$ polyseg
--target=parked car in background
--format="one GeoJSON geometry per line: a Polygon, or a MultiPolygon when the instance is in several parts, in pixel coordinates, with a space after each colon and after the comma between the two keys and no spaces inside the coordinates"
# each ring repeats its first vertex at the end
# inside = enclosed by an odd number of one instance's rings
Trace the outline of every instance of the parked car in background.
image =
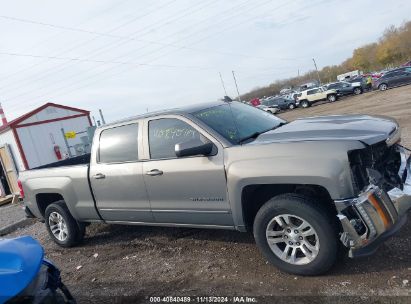
{"type": "Polygon", "coordinates": [[[352,83],[348,82],[343,81],[339,82],[331,83],[327,85],[327,89],[335,89],[337,92],[338,96],[353,95],[351,94],[358,95],[363,93],[363,88],[360,82],[354,82],[352,83]]]}
{"type": "Polygon", "coordinates": [[[338,94],[336,90],[332,89],[326,89],[323,87],[319,87],[317,88],[313,88],[308,90],[302,91],[298,97],[297,96],[297,101],[298,105],[304,108],[310,107],[313,103],[324,100],[328,100],[330,102],[335,102],[338,98],[338,94]]]}
{"type": "Polygon", "coordinates": [[[283,95],[288,94],[292,92],[292,88],[291,87],[287,87],[280,90],[280,95],[283,95]]]}
{"type": "Polygon", "coordinates": [[[296,108],[296,101],[292,99],[284,97],[280,96],[282,97],[276,97],[265,100],[262,104],[266,106],[275,106],[281,110],[293,109],[296,108]]]}
{"type": "Polygon", "coordinates": [[[303,91],[308,89],[318,87],[319,83],[315,81],[311,81],[313,82],[304,83],[306,84],[301,84],[298,89],[299,91],[303,91]]]}
{"type": "Polygon", "coordinates": [[[259,98],[255,98],[251,100],[250,103],[251,105],[255,107],[261,104],[261,102],[259,98]]]}
{"type": "Polygon", "coordinates": [[[364,89],[366,87],[366,83],[367,77],[365,76],[360,76],[356,77],[345,80],[345,82],[351,83],[351,84],[360,86],[364,89]]]}
{"type": "Polygon", "coordinates": [[[259,105],[256,107],[264,111],[268,112],[272,114],[275,114],[279,112],[280,110],[277,105],[273,105],[267,106],[263,104],[259,105]]]}
{"type": "Polygon", "coordinates": [[[401,65],[401,67],[411,67],[411,61],[409,61],[401,65]]]}
{"type": "Polygon", "coordinates": [[[400,86],[404,85],[411,84],[411,67],[403,67],[388,72],[386,73],[377,80],[374,83],[374,88],[383,91],[387,90],[389,88],[400,86]]]}

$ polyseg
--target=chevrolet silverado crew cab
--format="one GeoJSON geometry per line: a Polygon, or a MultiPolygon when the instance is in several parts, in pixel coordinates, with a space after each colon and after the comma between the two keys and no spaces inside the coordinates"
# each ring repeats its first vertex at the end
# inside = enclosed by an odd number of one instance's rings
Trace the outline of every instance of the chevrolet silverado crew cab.
{"type": "Polygon", "coordinates": [[[76,245],[83,239],[86,223],[96,222],[116,224],[229,229],[253,232],[257,245],[267,260],[282,270],[293,274],[314,275],[326,272],[336,261],[341,252],[353,257],[368,255],[405,223],[407,211],[411,208],[411,187],[410,158],[406,149],[400,145],[400,128],[396,121],[390,118],[361,115],[313,117],[287,122],[261,110],[236,102],[219,102],[148,114],[102,126],[96,130],[90,155],[63,161],[20,173],[20,183],[27,213],[44,221],[51,238],[60,246],[67,247],[76,245]]]}
{"type": "Polygon", "coordinates": [[[323,100],[327,100],[330,102],[335,102],[338,98],[338,92],[334,89],[329,89],[322,87],[316,87],[318,88],[313,88],[303,91],[302,92],[298,94],[297,101],[298,105],[304,108],[310,107],[312,104],[323,100]]]}

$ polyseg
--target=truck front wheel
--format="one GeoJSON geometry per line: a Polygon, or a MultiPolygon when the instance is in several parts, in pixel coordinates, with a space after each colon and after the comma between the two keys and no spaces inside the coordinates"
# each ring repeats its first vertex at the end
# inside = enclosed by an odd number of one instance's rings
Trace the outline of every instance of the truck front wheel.
{"type": "Polygon", "coordinates": [[[338,232],[335,217],[320,206],[311,199],[299,195],[291,194],[285,194],[273,198],[264,204],[258,212],[255,218],[254,225],[254,236],[257,244],[264,255],[271,263],[281,270],[292,274],[305,275],[318,275],[323,273],[330,269],[336,261],[338,254],[338,232]]]}
{"type": "Polygon", "coordinates": [[[76,245],[82,241],[85,233],[85,227],[82,223],[78,223],[72,216],[69,211],[64,201],[59,201],[49,205],[45,211],[45,223],[49,234],[55,243],[63,247],[71,247],[76,245]]]}

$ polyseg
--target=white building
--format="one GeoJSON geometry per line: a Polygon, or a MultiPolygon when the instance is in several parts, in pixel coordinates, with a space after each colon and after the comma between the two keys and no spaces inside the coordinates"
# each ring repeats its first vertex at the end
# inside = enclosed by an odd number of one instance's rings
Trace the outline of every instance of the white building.
{"type": "Polygon", "coordinates": [[[18,192],[17,181],[18,172],[55,162],[68,157],[76,155],[75,147],[82,145],[88,140],[88,136],[87,131],[92,124],[89,111],[70,107],[52,103],[48,103],[10,122],[7,122],[0,106],[0,115],[3,114],[3,124],[0,128],[0,175],[1,181],[0,190],[2,195],[18,192]],[[66,133],[69,132],[76,132],[75,138],[66,139],[62,130],[66,133]]]}

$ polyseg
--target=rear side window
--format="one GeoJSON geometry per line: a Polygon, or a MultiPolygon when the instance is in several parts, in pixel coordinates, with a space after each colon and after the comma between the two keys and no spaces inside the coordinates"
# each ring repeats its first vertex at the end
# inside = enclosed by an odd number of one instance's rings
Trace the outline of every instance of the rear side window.
{"type": "Polygon", "coordinates": [[[122,126],[104,130],[100,135],[99,152],[99,163],[116,163],[138,161],[138,124],[130,124],[128,125],[122,126]]]}

